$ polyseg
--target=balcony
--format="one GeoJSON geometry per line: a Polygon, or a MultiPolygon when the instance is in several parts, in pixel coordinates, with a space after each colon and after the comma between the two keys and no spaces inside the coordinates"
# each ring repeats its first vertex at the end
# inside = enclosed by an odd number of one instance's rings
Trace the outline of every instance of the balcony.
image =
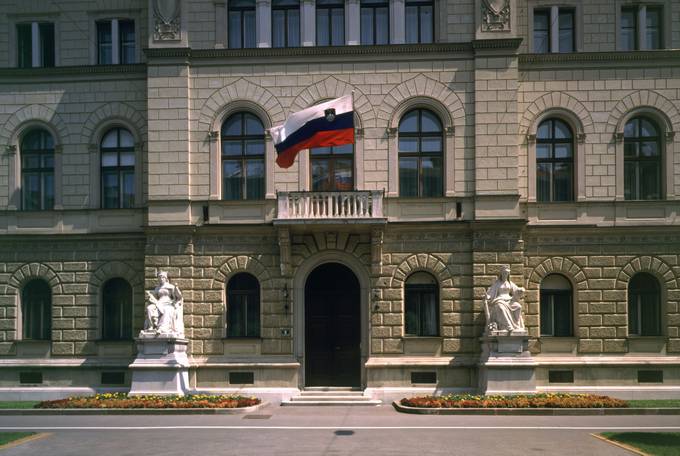
{"type": "Polygon", "coordinates": [[[277,196],[278,202],[276,223],[340,223],[350,221],[354,223],[384,223],[386,219],[383,213],[383,191],[354,191],[350,192],[278,192],[277,196]]]}

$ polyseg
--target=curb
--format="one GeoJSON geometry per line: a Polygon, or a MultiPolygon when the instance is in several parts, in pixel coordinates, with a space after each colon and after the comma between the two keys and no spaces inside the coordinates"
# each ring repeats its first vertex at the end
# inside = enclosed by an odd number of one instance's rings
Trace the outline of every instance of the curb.
{"type": "Polygon", "coordinates": [[[554,416],[590,416],[623,415],[680,415],[680,408],[584,408],[580,409],[570,408],[561,409],[557,408],[549,409],[551,408],[434,408],[412,407],[401,405],[397,401],[393,401],[393,406],[397,411],[403,413],[427,415],[531,415],[554,416]]]}
{"type": "Polygon", "coordinates": [[[16,447],[17,446],[34,441],[43,439],[51,435],[51,433],[37,433],[34,435],[32,435],[15,440],[12,441],[0,446],[0,451],[16,447]]]}
{"type": "Polygon", "coordinates": [[[590,435],[595,438],[602,441],[617,447],[624,449],[633,453],[640,456],[649,456],[648,454],[641,451],[637,448],[618,442],[597,434],[591,433],[590,435]]]}
{"type": "Polygon", "coordinates": [[[0,409],[0,416],[17,415],[231,415],[244,414],[256,411],[270,404],[263,401],[262,403],[253,406],[240,408],[184,408],[186,409],[152,408],[126,409],[122,408],[87,408],[77,409],[73,408],[57,409],[0,409]]]}

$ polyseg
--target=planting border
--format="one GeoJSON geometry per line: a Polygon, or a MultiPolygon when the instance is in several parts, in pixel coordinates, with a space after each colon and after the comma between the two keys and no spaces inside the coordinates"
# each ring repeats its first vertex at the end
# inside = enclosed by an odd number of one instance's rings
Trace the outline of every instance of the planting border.
{"type": "Polygon", "coordinates": [[[249,413],[256,411],[270,403],[263,401],[261,403],[253,406],[238,408],[134,408],[61,408],[63,409],[52,408],[38,409],[40,408],[24,409],[0,409],[0,416],[15,415],[125,415],[129,414],[136,415],[200,415],[213,414],[232,415],[249,413]]]}
{"type": "Polygon", "coordinates": [[[405,406],[399,403],[399,401],[394,401],[393,405],[396,410],[402,413],[429,415],[535,415],[554,416],[569,415],[576,416],[581,415],[585,416],[610,415],[680,415],[680,408],[436,408],[414,407],[405,406]]]}

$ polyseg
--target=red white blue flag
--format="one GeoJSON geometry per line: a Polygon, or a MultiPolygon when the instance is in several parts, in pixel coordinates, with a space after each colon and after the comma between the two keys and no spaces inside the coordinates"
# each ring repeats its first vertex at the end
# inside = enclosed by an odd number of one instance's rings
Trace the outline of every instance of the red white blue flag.
{"type": "Polygon", "coordinates": [[[270,131],[277,154],[276,163],[282,168],[287,168],[292,165],[297,154],[301,150],[316,147],[336,146],[354,143],[353,100],[352,94],[336,99],[322,103],[292,114],[282,125],[271,128],[270,131]]]}

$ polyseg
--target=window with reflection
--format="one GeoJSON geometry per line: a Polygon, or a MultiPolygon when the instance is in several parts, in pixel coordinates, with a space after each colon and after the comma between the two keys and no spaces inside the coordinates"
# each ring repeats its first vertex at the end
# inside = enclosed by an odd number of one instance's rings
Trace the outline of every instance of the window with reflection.
{"type": "Polygon", "coordinates": [[[259,282],[254,276],[248,273],[237,273],[229,281],[227,285],[227,337],[260,337],[260,299],[259,282]]]}
{"type": "Polygon", "coordinates": [[[654,200],[661,199],[662,191],[662,173],[660,131],[654,122],[644,117],[636,117],[626,123],[624,130],[624,199],[629,200],[654,200]]]}
{"type": "Polygon", "coordinates": [[[54,205],[54,152],[55,148],[53,136],[44,129],[33,129],[23,136],[20,146],[21,168],[21,180],[22,210],[51,210],[54,205]]]}
{"type": "Polygon", "coordinates": [[[115,19],[113,20],[96,21],[97,37],[97,64],[128,64],[135,63],[135,28],[133,20],[115,19]],[[114,37],[118,37],[118,41],[114,43],[114,37]]]}
{"type": "Polygon", "coordinates": [[[664,47],[663,38],[663,8],[657,6],[637,5],[635,6],[626,6],[621,9],[620,22],[620,49],[626,51],[660,49],[664,47]],[[645,33],[640,36],[640,27],[644,24],[645,33]]]}
{"type": "Polygon", "coordinates": [[[405,284],[405,334],[416,336],[439,336],[439,301],[438,284],[435,278],[431,274],[424,272],[416,272],[408,277],[405,284]]]}
{"type": "Polygon", "coordinates": [[[26,340],[51,340],[51,313],[52,295],[50,287],[47,282],[41,279],[32,279],[22,288],[21,295],[22,337],[26,340]]]}
{"type": "Polygon", "coordinates": [[[229,48],[252,48],[256,47],[256,8],[254,0],[229,0],[228,5],[228,42],[229,48]]]}
{"type": "Polygon", "coordinates": [[[128,282],[121,278],[114,278],[107,281],[102,288],[102,340],[128,340],[132,338],[132,288],[128,282]]]}
{"type": "Polygon", "coordinates": [[[101,142],[101,200],[102,208],[134,208],[135,192],[135,162],[134,139],[131,133],[126,128],[113,128],[106,133],[101,142]]]}
{"type": "Polygon", "coordinates": [[[557,274],[552,274],[545,277],[541,283],[540,290],[540,328],[542,336],[568,337],[573,336],[572,322],[573,308],[573,297],[572,286],[568,279],[561,275],[557,274]]]}
{"type": "Polygon", "coordinates": [[[428,110],[422,109],[415,109],[405,114],[400,121],[398,131],[399,179],[399,194],[403,197],[437,197],[443,195],[443,128],[438,116],[428,110]]]}
{"type": "Polygon", "coordinates": [[[389,44],[389,2],[381,0],[361,0],[360,19],[361,44],[368,45],[389,44]]]}
{"type": "Polygon", "coordinates": [[[564,122],[558,119],[549,119],[544,121],[539,125],[536,136],[536,151],[537,201],[545,202],[573,201],[574,173],[574,136],[570,127],[564,122]]]}
{"type": "Polygon", "coordinates": [[[344,2],[341,0],[316,0],[316,41],[318,46],[339,46],[345,44],[344,25],[344,19],[345,15],[344,8],[344,2]]]}
{"type": "Polygon", "coordinates": [[[299,0],[272,0],[272,47],[296,47],[300,46],[300,5],[299,0]]]}
{"type": "Polygon", "coordinates": [[[354,144],[346,144],[348,145],[314,148],[310,149],[310,161],[312,181],[312,191],[351,191],[354,187],[353,171],[354,167],[354,144]]]}
{"type": "Polygon", "coordinates": [[[560,52],[574,52],[576,45],[575,9],[571,8],[558,7],[557,23],[553,23],[551,19],[551,8],[538,8],[533,11],[533,52],[537,53],[560,52]],[[553,49],[552,45],[553,41],[557,44],[557,49],[553,49]]]}
{"type": "Polygon", "coordinates": [[[260,119],[251,113],[240,112],[230,116],[223,124],[221,132],[222,162],[222,198],[226,200],[240,200],[244,199],[255,200],[264,198],[265,154],[265,132],[264,127],[260,119]]]}
{"type": "Polygon", "coordinates": [[[639,273],[631,278],[628,287],[628,330],[630,335],[647,336],[654,336],[661,335],[661,306],[660,287],[656,278],[648,273],[639,273]]]}
{"type": "Polygon", "coordinates": [[[432,43],[434,34],[434,2],[431,0],[407,0],[405,8],[405,15],[406,25],[405,30],[407,43],[432,43]]]}

